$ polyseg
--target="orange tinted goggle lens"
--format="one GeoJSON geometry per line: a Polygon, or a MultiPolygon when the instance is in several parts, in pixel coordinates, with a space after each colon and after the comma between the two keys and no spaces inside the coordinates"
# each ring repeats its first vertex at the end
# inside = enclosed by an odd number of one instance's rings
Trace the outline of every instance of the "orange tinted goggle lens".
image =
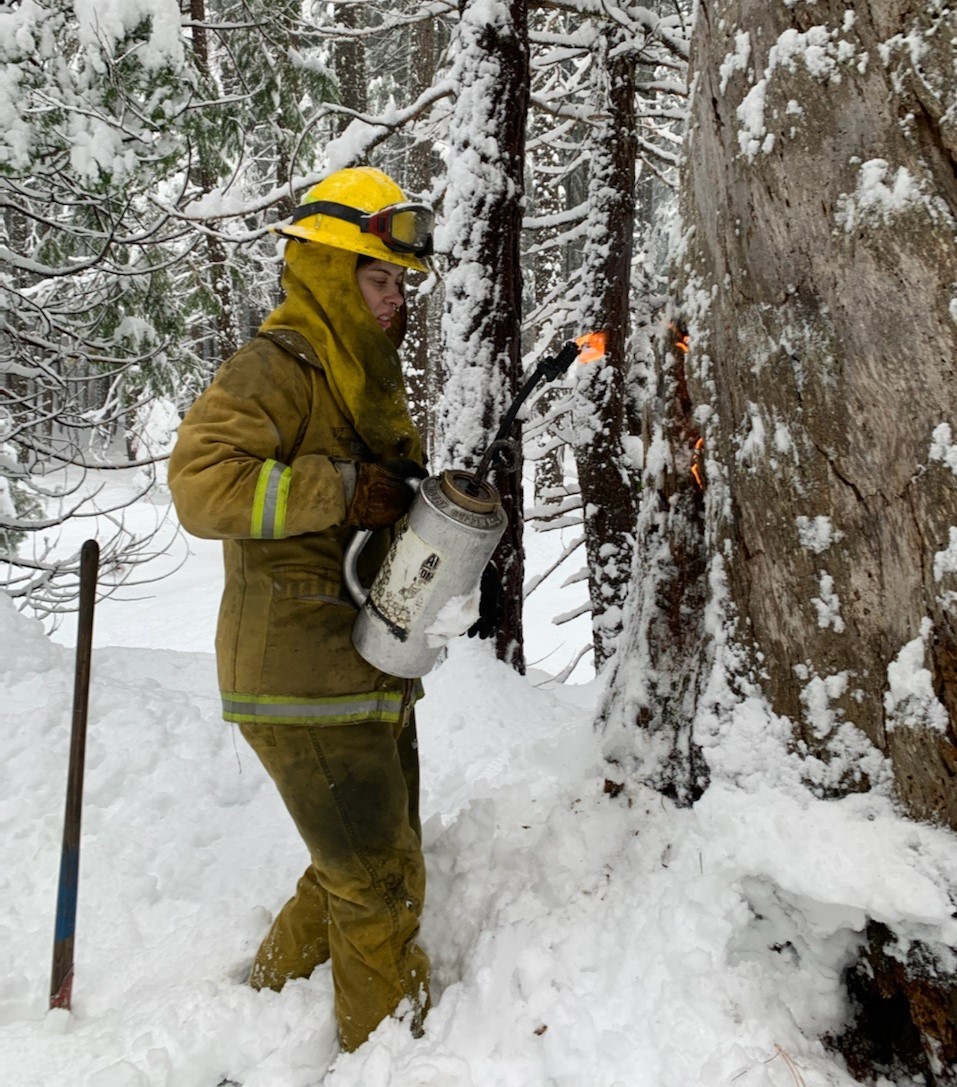
{"type": "Polygon", "coordinates": [[[412,253],[419,256],[430,255],[433,250],[434,213],[427,205],[405,204],[386,208],[364,217],[359,229],[378,237],[388,247],[396,251],[412,253]]]}

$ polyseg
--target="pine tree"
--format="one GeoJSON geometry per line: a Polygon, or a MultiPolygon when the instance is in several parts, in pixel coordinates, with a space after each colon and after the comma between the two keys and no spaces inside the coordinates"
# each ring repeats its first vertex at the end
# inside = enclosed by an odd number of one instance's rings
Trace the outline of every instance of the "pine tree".
{"type": "MultiPolygon", "coordinates": [[[[791,6],[721,0],[700,8],[693,46],[694,90],[682,192],[675,335],[661,356],[646,411],[656,446],[646,462],[647,555],[604,711],[605,744],[623,769],[691,804],[705,787],[749,790],[756,777],[820,801],[889,800],[914,818],[957,828],[957,560],[957,481],[954,286],[957,281],[957,203],[953,169],[957,21],[946,3],[903,6],[881,0],[791,6]],[[704,441],[705,491],[697,491],[691,472],[696,431],[704,441]]],[[[920,938],[864,907],[855,928],[863,930],[843,974],[848,990],[848,1022],[837,1043],[856,1078],[955,1084],[954,940],[934,925],[920,938]]],[[[823,865],[855,852],[855,842],[840,841],[823,865]]]]}
{"type": "MultiPolygon", "coordinates": [[[[318,31],[300,24],[296,4],[226,3],[210,19],[201,0],[193,0],[184,29],[165,7],[101,11],[48,0],[0,14],[0,54],[11,122],[0,138],[0,196],[5,264],[0,283],[0,399],[11,418],[0,472],[6,478],[3,520],[12,565],[6,588],[43,610],[57,610],[66,598],[54,588],[61,573],[70,579],[76,559],[30,545],[59,522],[96,509],[87,482],[70,479],[73,499],[50,504],[50,485],[38,474],[58,466],[82,474],[116,459],[111,447],[120,439],[132,463],[155,459],[139,433],[152,402],[164,396],[185,405],[276,298],[277,247],[266,235],[266,215],[278,217],[290,207],[293,159],[310,157],[323,132],[304,123],[302,111],[328,95],[330,82],[319,60],[318,31]]],[[[104,565],[128,565],[144,548],[120,527],[112,543],[100,542],[104,565]]]]}

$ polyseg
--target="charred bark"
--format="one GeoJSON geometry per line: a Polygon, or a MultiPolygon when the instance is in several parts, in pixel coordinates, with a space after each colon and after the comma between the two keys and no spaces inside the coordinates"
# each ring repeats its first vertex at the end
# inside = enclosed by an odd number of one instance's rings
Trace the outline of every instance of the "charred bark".
{"type": "Polygon", "coordinates": [[[957,983],[933,946],[915,942],[903,948],[889,928],[872,921],[868,926],[865,946],[858,961],[846,971],[845,980],[852,1008],[851,1020],[845,1030],[829,1041],[844,1054],[850,1072],[860,1081],[871,1082],[876,1073],[898,1083],[905,1078],[934,1087],[953,1087],[957,1082],[957,983]]]}

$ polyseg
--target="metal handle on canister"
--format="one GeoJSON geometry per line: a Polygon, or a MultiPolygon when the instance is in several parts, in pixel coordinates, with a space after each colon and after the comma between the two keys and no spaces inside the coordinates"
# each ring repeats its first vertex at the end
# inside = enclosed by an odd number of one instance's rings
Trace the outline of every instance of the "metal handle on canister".
{"type": "MultiPolygon", "coordinates": [[[[372,530],[366,529],[359,529],[355,533],[346,548],[343,561],[343,577],[349,593],[357,607],[362,607],[368,598],[369,590],[364,587],[359,579],[357,570],[358,560],[363,549],[372,535],[372,530]]],[[[416,477],[410,477],[403,481],[417,494],[422,481],[416,477]]]]}
{"type": "Polygon", "coordinates": [[[344,554],[343,567],[343,577],[349,593],[357,607],[362,607],[369,595],[369,591],[361,583],[358,577],[357,566],[359,556],[372,534],[371,530],[361,529],[356,531],[348,545],[344,554]]]}

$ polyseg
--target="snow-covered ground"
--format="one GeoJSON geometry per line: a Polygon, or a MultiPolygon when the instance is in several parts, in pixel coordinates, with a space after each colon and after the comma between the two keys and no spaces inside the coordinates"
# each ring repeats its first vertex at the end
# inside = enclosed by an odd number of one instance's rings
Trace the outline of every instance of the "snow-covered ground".
{"type": "MultiPolygon", "coordinates": [[[[265,773],[239,736],[220,720],[211,643],[221,579],[218,544],[181,539],[155,567],[182,565],[168,578],[99,604],[96,617],[72,1012],[47,1010],[74,670],[71,623],[50,639],[0,594],[0,1013],[0,1083],[8,1087],[214,1087],[225,1074],[249,1087],[676,1087],[848,1087],[853,1082],[816,1038],[843,1021],[840,973],[867,917],[954,940],[947,885],[957,883],[955,836],[898,819],[886,799],[864,795],[830,803],[752,782],[747,790],[716,783],[690,811],[633,782],[616,798],[606,795],[601,739],[592,726],[599,685],[581,664],[572,685],[551,682],[588,636],[584,619],[556,629],[549,619],[580,604],[585,587],[545,583],[528,600],[529,658],[542,660],[524,679],[495,661],[487,645],[460,638],[431,677],[419,712],[428,893],[421,938],[433,961],[433,1008],[420,1041],[389,1021],[357,1053],[337,1056],[329,966],[277,993],[251,991],[243,982],[255,948],[308,859],[265,773]]],[[[556,532],[528,538],[528,571],[545,569],[562,544],[556,532]]],[[[148,502],[133,516],[152,517],[148,502]]]]}

